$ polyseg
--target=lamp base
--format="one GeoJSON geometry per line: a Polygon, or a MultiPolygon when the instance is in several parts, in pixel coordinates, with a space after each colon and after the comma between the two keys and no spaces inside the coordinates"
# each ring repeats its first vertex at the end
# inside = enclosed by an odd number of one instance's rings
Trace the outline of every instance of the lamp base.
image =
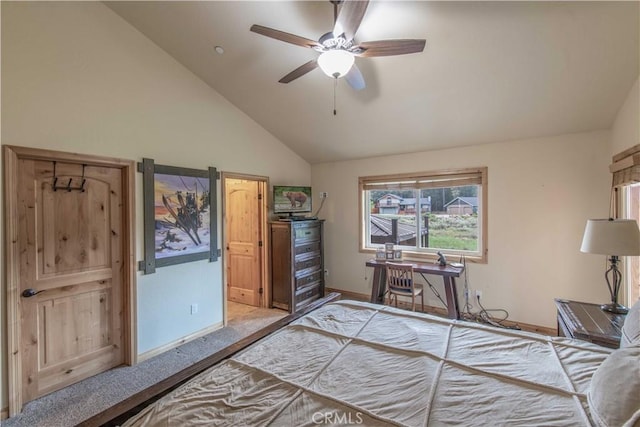
{"type": "Polygon", "coordinates": [[[609,304],[605,304],[600,306],[602,310],[613,313],[618,314],[627,314],[629,310],[628,308],[620,304],[616,303],[611,303],[609,304]]]}

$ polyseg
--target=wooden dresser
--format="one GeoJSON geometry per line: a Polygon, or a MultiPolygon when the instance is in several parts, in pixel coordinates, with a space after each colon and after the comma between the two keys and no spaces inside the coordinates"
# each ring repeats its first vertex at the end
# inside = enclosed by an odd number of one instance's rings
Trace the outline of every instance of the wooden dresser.
{"type": "Polygon", "coordinates": [[[323,220],[299,220],[290,222],[280,221],[270,222],[271,238],[271,284],[272,288],[271,297],[271,306],[294,312],[324,295],[323,226],[323,220]]]}

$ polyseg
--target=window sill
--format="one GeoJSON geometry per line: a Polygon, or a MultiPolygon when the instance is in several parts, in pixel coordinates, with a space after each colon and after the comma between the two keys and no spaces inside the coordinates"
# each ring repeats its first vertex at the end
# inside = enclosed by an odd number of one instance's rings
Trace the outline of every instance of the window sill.
{"type": "MultiPolygon", "coordinates": [[[[429,261],[434,261],[438,260],[438,254],[412,251],[402,249],[402,260],[429,261]]],[[[465,261],[478,264],[488,264],[488,261],[485,249],[485,256],[475,255],[464,255],[465,261]]],[[[461,254],[459,253],[442,251],[449,262],[457,262],[460,258],[461,254]]],[[[370,254],[375,257],[376,250],[372,248],[362,248],[358,249],[360,253],[365,253],[370,254]]]]}

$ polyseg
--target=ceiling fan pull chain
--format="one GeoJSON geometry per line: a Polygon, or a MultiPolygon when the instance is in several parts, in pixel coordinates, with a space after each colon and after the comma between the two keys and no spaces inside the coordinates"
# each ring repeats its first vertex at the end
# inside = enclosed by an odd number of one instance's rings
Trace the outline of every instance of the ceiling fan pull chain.
{"type": "Polygon", "coordinates": [[[336,116],[336,90],[338,78],[336,77],[334,78],[333,93],[333,102],[334,106],[333,111],[333,115],[336,116]]]}

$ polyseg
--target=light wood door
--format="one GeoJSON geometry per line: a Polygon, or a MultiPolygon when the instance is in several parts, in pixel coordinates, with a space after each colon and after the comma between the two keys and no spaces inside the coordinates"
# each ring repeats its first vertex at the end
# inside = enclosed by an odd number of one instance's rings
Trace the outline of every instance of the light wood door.
{"type": "Polygon", "coordinates": [[[226,239],[227,243],[226,252],[226,275],[229,300],[254,306],[260,306],[262,293],[261,256],[260,243],[261,235],[260,194],[258,181],[227,178],[225,182],[225,199],[226,239]]]}
{"type": "MultiPolygon", "coordinates": [[[[123,265],[123,187],[121,171],[115,168],[91,166],[84,167],[84,191],[60,189],[54,192],[54,162],[24,159],[18,163],[17,202],[20,276],[18,286],[20,297],[22,369],[22,397],[25,402],[123,363],[123,306],[122,283],[124,271],[127,267],[123,265]]],[[[55,169],[58,186],[80,187],[83,179],[83,165],[57,162],[55,169]]]]}

